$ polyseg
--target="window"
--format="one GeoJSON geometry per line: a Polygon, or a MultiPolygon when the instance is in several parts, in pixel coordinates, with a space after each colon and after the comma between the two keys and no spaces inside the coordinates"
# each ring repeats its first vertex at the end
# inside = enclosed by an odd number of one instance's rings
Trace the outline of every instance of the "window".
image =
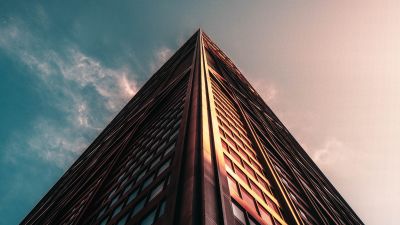
{"type": "Polygon", "coordinates": [[[98,219],[99,218],[105,213],[106,209],[105,206],[100,212],[98,215],[98,219]]]}
{"type": "Polygon", "coordinates": [[[153,156],[152,158],[152,154],[149,154],[147,157],[147,158],[144,163],[144,165],[147,165],[148,162],[152,160],[153,156]]]}
{"type": "Polygon", "coordinates": [[[127,203],[128,205],[135,197],[136,199],[136,197],[138,193],[138,189],[136,189],[136,190],[132,192],[129,196],[127,203]]]}
{"type": "Polygon", "coordinates": [[[235,172],[241,179],[244,183],[248,184],[247,181],[247,177],[244,172],[243,172],[237,167],[235,167],[235,172]]]}
{"type": "Polygon", "coordinates": [[[146,216],[142,220],[140,223],[140,225],[150,225],[154,223],[156,212],[155,208],[154,210],[153,210],[146,216]]]}
{"type": "Polygon", "coordinates": [[[108,198],[111,199],[111,196],[116,192],[115,188],[110,194],[108,198]]]}
{"type": "Polygon", "coordinates": [[[165,206],[166,204],[165,200],[161,203],[159,211],[159,217],[160,217],[164,214],[165,210],[165,206]]]}
{"type": "Polygon", "coordinates": [[[224,132],[222,128],[219,128],[220,135],[223,137],[224,137],[224,132]]]}
{"type": "Polygon", "coordinates": [[[152,163],[150,167],[150,169],[154,168],[158,163],[160,161],[161,157],[162,156],[160,156],[156,158],[152,163]]]}
{"type": "Polygon", "coordinates": [[[261,218],[265,221],[267,225],[272,225],[274,224],[270,214],[262,207],[259,207],[260,214],[261,218]]]}
{"type": "Polygon", "coordinates": [[[261,190],[257,186],[254,182],[249,182],[251,183],[251,187],[254,192],[262,199],[263,199],[263,195],[261,190]]]}
{"type": "Polygon", "coordinates": [[[264,178],[259,177],[258,180],[261,185],[267,190],[269,190],[269,186],[268,185],[263,179],[264,178]]]}
{"type": "Polygon", "coordinates": [[[234,159],[240,164],[241,164],[241,158],[233,149],[231,152],[231,157],[232,155],[234,159]]]}
{"type": "Polygon", "coordinates": [[[127,213],[125,216],[118,221],[117,225],[125,225],[127,221],[128,215],[127,213]]]}
{"type": "Polygon", "coordinates": [[[143,208],[145,204],[146,198],[144,198],[138,203],[136,204],[138,205],[136,205],[132,214],[132,216],[134,216],[143,208]]]}
{"type": "Polygon", "coordinates": [[[120,212],[122,208],[122,204],[118,206],[114,211],[112,215],[113,218],[115,215],[116,215],[120,212]]]}
{"type": "Polygon", "coordinates": [[[164,148],[166,144],[166,142],[164,142],[158,147],[157,152],[159,152],[164,149],[164,148]]]}
{"type": "Polygon", "coordinates": [[[164,155],[165,156],[167,155],[174,149],[175,145],[170,145],[172,146],[168,147],[167,151],[166,149],[164,155]]]}
{"type": "Polygon", "coordinates": [[[251,160],[251,164],[255,167],[257,171],[261,173],[262,170],[261,169],[259,165],[253,160],[251,160]]]}
{"type": "Polygon", "coordinates": [[[246,153],[242,148],[238,147],[238,151],[240,152],[243,157],[244,158],[248,161],[250,161],[250,159],[248,155],[246,153]]]}
{"type": "Polygon", "coordinates": [[[100,224],[101,225],[105,225],[107,222],[107,218],[106,218],[102,220],[100,224]]]}
{"type": "Polygon", "coordinates": [[[143,185],[142,190],[146,188],[148,186],[153,182],[154,174],[153,174],[147,178],[143,183],[143,185]]]}
{"type": "Polygon", "coordinates": [[[236,194],[237,195],[239,195],[239,192],[238,187],[235,180],[230,176],[226,177],[228,178],[228,182],[230,191],[236,194]]]}
{"type": "Polygon", "coordinates": [[[225,141],[221,140],[222,146],[224,150],[228,151],[228,147],[225,141]]]}
{"type": "Polygon", "coordinates": [[[226,156],[224,156],[225,162],[226,167],[229,167],[233,172],[233,166],[231,160],[226,156]]]}
{"type": "Polygon", "coordinates": [[[239,221],[243,224],[246,224],[245,215],[242,209],[237,206],[233,201],[232,203],[232,207],[234,215],[238,221],[239,221]]]}
{"type": "Polygon", "coordinates": [[[170,163],[170,159],[166,161],[160,168],[157,174],[158,177],[161,173],[162,173],[169,167],[170,163]]]}
{"type": "Polygon", "coordinates": [[[255,179],[256,176],[254,170],[248,165],[246,164],[248,163],[244,163],[245,166],[244,166],[247,172],[253,176],[255,179]]]}
{"type": "Polygon", "coordinates": [[[249,207],[251,207],[256,210],[256,208],[254,200],[252,196],[246,191],[242,189],[241,188],[242,199],[246,202],[249,207]]]}
{"type": "Polygon", "coordinates": [[[227,136],[226,138],[227,140],[232,146],[233,147],[235,148],[236,147],[235,142],[230,136],[227,136]]]}
{"type": "Polygon", "coordinates": [[[179,133],[179,129],[175,131],[169,139],[170,140],[176,139],[175,138],[178,134],[179,133]]]}
{"type": "Polygon", "coordinates": [[[144,176],[146,172],[146,170],[145,170],[141,172],[137,178],[137,181],[141,180],[144,176]]]}
{"type": "Polygon", "coordinates": [[[180,120],[177,120],[172,129],[176,129],[179,125],[180,124],[180,120]]]}
{"type": "Polygon", "coordinates": [[[271,200],[268,198],[267,199],[267,205],[271,207],[274,211],[278,213],[279,212],[278,209],[277,205],[271,200]]]}
{"type": "Polygon", "coordinates": [[[160,193],[163,189],[164,181],[162,182],[156,187],[155,187],[151,193],[151,195],[149,201],[150,201],[160,193]]]}
{"type": "Polygon", "coordinates": [[[257,221],[252,218],[249,218],[249,224],[252,225],[259,225],[259,223],[257,222],[255,222],[257,221]]]}
{"type": "Polygon", "coordinates": [[[137,168],[136,166],[136,168],[132,173],[134,177],[136,174],[136,172],[137,174],[140,169],[139,165],[137,168]]]}
{"type": "Polygon", "coordinates": [[[111,203],[111,205],[113,205],[118,201],[119,197],[118,195],[114,197],[111,203]]]}

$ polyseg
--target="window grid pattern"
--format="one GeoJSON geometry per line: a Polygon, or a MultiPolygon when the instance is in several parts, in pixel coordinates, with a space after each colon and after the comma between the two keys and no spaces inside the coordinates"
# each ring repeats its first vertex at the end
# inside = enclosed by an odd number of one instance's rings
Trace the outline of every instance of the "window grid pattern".
{"type": "Polygon", "coordinates": [[[232,202],[238,206],[233,209],[241,210],[245,219],[240,219],[235,215],[237,221],[241,224],[264,224],[273,225],[286,224],[282,217],[279,203],[273,194],[272,188],[264,173],[263,168],[259,161],[258,156],[254,150],[246,130],[239,113],[233,103],[221,89],[216,77],[212,76],[211,81],[215,107],[221,140],[230,193],[232,198],[232,202]]]}
{"type": "Polygon", "coordinates": [[[268,116],[266,121],[254,119],[257,118],[263,118],[256,115],[251,117],[251,121],[254,125],[258,134],[261,138],[262,145],[264,149],[269,155],[281,181],[288,191],[290,198],[294,204],[297,211],[304,222],[308,224],[321,224],[320,220],[316,219],[316,213],[313,209],[310,201],[303,196],[307,196],[301,188],[302,185],[311,197],[318,208],[324,210],[328,217],[329,215],[334,219],[336,223],[347,224],[343,221],[356,221],[356,218],[350,218],[349,215],[353,215],[345,212],[345,206],[336,196],[332,194],[320,179],[316,172],[310,167],[306,167],[302,161],[307,159],[305,159],[299,155],[294,157],[287,152],[288,146],[277,137],[274,134],[267,137],[280,147],[278,148],[273,148],[267,140],[266,134],[259,126],[259,124],[263,124],[275,130],[279,129],[283,132],[282,126],[278,126],[278,124],[275,120],[268,116]],[[332,198],[341,204],[334,206],[331,202],[333,201],[326,197],[326,193],[330,193],[330,198],[332,198]],[[323,187],[326,192],[322,191],[320,187],[323,187]],[[336,210],[340,209],[340,215],[336,210]],[[311,179],[311,183],[307,180],[311,179]],[[308,179],[304,179],[306,176],[308,179]]]}
{"type": "MultiPolygon", "coordinates": [[[[328,218],[328,223],[347,224],[343,222],[359,224],[360,220],[335,189],[321,173],[316,166],[294,139],[288,131],[243,76],[230,60],[205,34],[206,45],[212,53],[207,52],[209,56],[213,55],[214,59],[210,60],[213,70],[222,70],[231,85],[230,87],[240,102],[246,113],[257,123],[269,123],[260,130],[263,134],[268,133],[266,140],[268,142],[272,140],[284,142],[283,151],[287,151],[284,159],[288,158],[290,162],[287,165],[283,162],[286,167],[282,170],[287,174],[277,173],[286,189],[289,197],[293,200],[296,210],[306,224],[322,224],[321,218],[328,218]],[[290,171],[287,167],[293,168],[295,172],[290,171]],[[317,211],[322,211],[323,215],[319,215],[317,211]],[[305,196],[310,195],[311,200],[305,196]]],[[[275,151],[282,151],[278,149],[271,151],[267,154],[276,155],[275,151]]],[[[277,168],[275,160],[273,167],[277,168]]]]}
{"type": "Polygon", "coordinates": [[[104,193],[98,198],[94,204],[99,206],[97,210],[92,214],[86,224],[110,224],[117,220],[119,225],[125,224],[126,222],[131,220],[140,221],[141,211],[149,204],[154,205],[153,200],[158,199],[159,203],[154,206],[153,214],[147,213],[139,224],[151,224],[163,214],[159,213],[161,205],[166,203],[162,202],[159,196],[164,196],[164,191],[169,182],[169,177],[170,173],[169,168],[172,163],[181,120],[182,118],[187,82],[186,78],[174,91],[167,101],[163,103],[161,108],[154,110],[157,112],[143,128],[134,142],[130,145],[127,154],[115,170],[115,174],[112,175],[113,179],[109,179],[105,184],[104,193]]]}
{"type": "Polygon", "coordinates": [[[243,95],[244,92],[232,87],[246,114],[248,114],[251,123],[256,129],[257,134],[261,139],[263,148],[269,155],[280,179],[288,192],[288,196],[294,204],[296,210],[303,221],[307,224],[321,224],[322,222],[315,207],[322,211],[324,218],[328,218],[328,222],[343,224],[347,223],[343,221],[350,221],[357,224],[360,221],[354,215],[349,208],[341,199],[337,192],[328,185],[325,185],[330,182],[325,179],[315,167],[308,165],[315,165],[312,161],[297,151],[293,151],[293,142],[289,133],[273,114],[269,115],[270,110],[260,105],[258,101],[254,101],[251,97],[243,95]],[[274,147],[270,146],[271,140],[274,145],[279,147],[274,147]],[[311,195],[312,203],[306,196],[311,195]],[[301,189],[303,185],[305,190],[301,189]]]}

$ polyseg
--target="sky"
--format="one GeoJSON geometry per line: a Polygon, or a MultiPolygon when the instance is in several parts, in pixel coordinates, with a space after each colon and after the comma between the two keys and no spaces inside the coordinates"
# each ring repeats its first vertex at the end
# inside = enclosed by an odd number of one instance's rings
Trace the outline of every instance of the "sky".
{"type": "Polygon", "coordinates": [[[144,83],[200,26],[233,61],[356,212],[366,224],[397,224],[400,198],[400,155],[399,150],[400,116],[400,3],[396,1],[358,1],[354,0],[338,1],[228,1],[102,1],[34,1],[0,0],[0,225],[18,224],[144,83]]]}

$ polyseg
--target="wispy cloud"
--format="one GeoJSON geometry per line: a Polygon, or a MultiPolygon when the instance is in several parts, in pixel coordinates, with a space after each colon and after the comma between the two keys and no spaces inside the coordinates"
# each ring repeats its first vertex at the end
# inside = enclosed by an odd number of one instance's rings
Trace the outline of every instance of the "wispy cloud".
{"type": "Polygon", "coordinates": [[[351,151],[346,151],[348,150],[343,142],[337,139],[337,138],[332,137],[325,140],[322,147],[318,148],[313,151],[311,156],[315,162],[324,167],[337,163],[336,160],[341,160],[340,158],[344,156],[348,156],[348,152],[353,152],[351,151]]]}
{"type": "Polygon", "coordinates": [[[88,140],[83,136],[81,136],[81,132],[77,131],[76,126],[72,125],[69,127],[62,127],[55,121],[50,121],[41,119],[37,121],[36,120],[33,130],[35,134],[30,137],[27,142],[29,149],[29,151],[34,153],[42,159],[53,163],[60,168],[64,168],[70,164],[75,158],[88,144],[88,140]]]}
{"type": "Polygon", "coordinates": [[[156,50],[155,54],[155,58],[153,62],[150,64],[150,68],[152,73],[156,72],[168,59],[172,56],[173,52],[170,48],[163,46],[156,50]]]}
{"type": "Polygon", "coordinates": [[[260,90],[260,94],[264,100],[268,103],[269,103],[272,101],[276,101],[276,99],[278,94],[278,90],[274,84],[263,81],[259,82],[256,82],[255,85],[256,90],[260,90]]]}
{"type": "MultiPolygon", "coordinates": [[[[137,92],[138,86],[135,80],[135,75],[127,66],[120,68],[110,68],[104,65],[98,60],[85,54],[77,47],[71,44],[57,51],[48,46],[45,41],[33,35],[21,21],[17,21],[0,27],[0,49],[12,58],[26,66],[28,70],[40,80],[44,91],[55,93],[48,100],[61,113],[60,118],[52,119],[37,117],[32,127],[31,135],[23,138],[28,141],[19,145],[12,144],[13,148],[29,147],[31,151],[41,158],[53,162],[59,167],[64,168],[88,145],[90,141],[125,103],[137,92]]],[[[170,53],[164,48],[157,57],[157,63],[161,62],[170,53]]]]}

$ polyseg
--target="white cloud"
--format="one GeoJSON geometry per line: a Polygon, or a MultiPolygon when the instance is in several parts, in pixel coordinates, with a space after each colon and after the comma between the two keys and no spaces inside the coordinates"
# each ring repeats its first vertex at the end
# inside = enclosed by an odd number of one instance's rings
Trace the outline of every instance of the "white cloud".
{"type": "Polygon", "coordinates": [[[321,165],[329,165],[333,164],[342,157],[345,150],[346,149],[344,143],[340,141],[336,138],[329,138],[324,142],[322,147],[313,151],[312,156],[313,160],[317,163],[321,165]]]}
{"type": "MultiPolygon", "coordinates": [[[[27,140],[25,144],[37,155],[43,159],[54,163],[61,168],[64,168],[88,146],[91,137],[93,138],[111,118],[137,92],[138,86],[134,79],[135,75],[127,66],[120,68],[110,68],[104,65],[98,60],[85,54],[76,47],[71,45],[56,51],[48,46],[45,41],[35,36],[20,21],[0,26],[0,48],[13,59],[22,63],[37,77],[45,91],[53,93],[49,98],[54,107],[62,114],[58,120],[39,117],[33,124],[32,131],[29,136],[22,138],[27,140]]],[[[160,63],[170,53],[164,48],[157,57],[160,63]]],[[[20,145],[9,144],[18,148],[24,148],[20,145]]]]}
{"type": "Polygon", "coordinates": [[[265,80],[266,79],[256,79],[256,80],[251,82],[254,86],[255,89],[261,96],[266,103],[269,104],[273,101],[277,101],[276,100],[278,94],[278,90],[276,86],[273,82],[265,80]]]}
{"type": "Polygon", "coordinates": [[[107,110],[114,111],[118,109],[137,92],[137,86],[136,82],[130,79],[133,73],[127,68],[112,69],[105,67],[97,60],[87,56],[75,48],[68,49],[68,54],[71,62],[60,59],[60,58],[55,62],[65,80],[73,81],[77,85],[81,86],[82,88],[87,87],[93,87],[96,91],[98,95],[104,98],[107,110]]]}
{"type": "Polygon", "coordinates": [[[173,53],[172,49],[169,48],[164,46],[164,47],[159,48],[155,53],[155,59],[150,65],[151,72],[153,73],[157,71],[173,54],[173,53]]]}
{"type": "Polygon", "coordinates": [[[51,121],[40,119],[35,122],[33,129],[34,135],[31,136],[27,141],[28,146],[33,153],[37,155],[44,160],[49,161],[53,163],[60,168],[64,168],[70,164],[81,152],[89,144],[87,139],[81,136],[79,131],[78,133],[75,126],[67,127],[62,127],[55,121],[51,121]]]}

